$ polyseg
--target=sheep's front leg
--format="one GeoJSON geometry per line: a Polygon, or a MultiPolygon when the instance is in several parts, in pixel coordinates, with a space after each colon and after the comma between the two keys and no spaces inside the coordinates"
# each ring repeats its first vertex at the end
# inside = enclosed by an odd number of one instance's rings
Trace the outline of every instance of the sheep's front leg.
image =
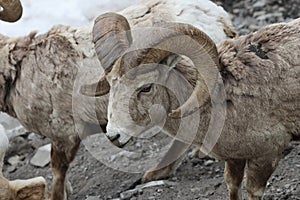
{"type": "Polygon", "coordinates": [[[74,158],[79,147],[80,141],[79,139],[75,139],[73,143],[71,142],[68,143],[64,142],[59,142],[61,143],[54,142],[52,143],[51,156],[51,164],[53,175],[53,183],[52,187],[51,200],[65,200],[69,198],[71,191],[71,187],[67,179],[66,178],[67,171],[71,162],[72,162],[74,158]]]}
{"type": "Polygon", "coordinates": [[[276,168],[280,159],[281,156],[273,156],[269,155],[271,156],[257,158],[255,159],[248,160],[247,165],[248,165],[247,174],[247,185],[248,199],[251,200],[258,200],[262,199],[267,182],[270,177],[276,168]]]}
{"type": "Polygon", "coordinates": [[[227,160],[225,163],[225,167],[224,176],[227,186],[229,194],[229,199],[232,200],[242,200],[241,185],[243,179],[245,166],[246,161],[244,160],[235,160],[231,159],[233,160],[227,160]]]}
{"type": "Polygon", "coordinates": [[[184,152],[189,148],[190,144],[186,144],[177,140],[174,140],[170,148],[164,157],[158,165],[154,168],[147,171],[144,175],[142,181],[145,182],[162,179],[171,176],[175,171],[181,162],[184,155],[184,152]]]}

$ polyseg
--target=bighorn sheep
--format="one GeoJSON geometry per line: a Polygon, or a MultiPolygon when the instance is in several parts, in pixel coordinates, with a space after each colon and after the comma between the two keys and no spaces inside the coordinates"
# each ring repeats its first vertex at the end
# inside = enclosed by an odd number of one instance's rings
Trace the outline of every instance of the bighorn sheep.
{"type": "MultiPolygon", "coordinates": [[[[93,34],[98,58],[105,67],[105,76],[98,82],[98,86],[107,85],[111,87],[98,87],[93,94],[89,92],[88,87],[96,88],[96,85],[86,85],[81,89],[84,94],[98,96],[110,94],[108,109],[108,119],[107,132],[111,134],[117,133],[129,135],[142,133],[154,126],[155,117],[165,121],[162,130],[175,137],[180,126],[180,121],[187,119],[184,130],[189,133],[196,123],[196,136],[191,140],[193,144],[200,146],[205,145],[204,141],[206,133],[209,128],[211,118],[217,122],[224,117],[225,122],[215,144],[209,154],[214,157],[226,161],[225,172],[225,178],[231,200],[242,199],[241,185],[244,175],[244,170],[247,163],[247,189],[249,200],[261,199],[263,195],[267,181],[275,169],[285,148],[291,140],[300,138],[300,55],[300,18],[289,23],[283,23],[268,26],[254,33],[224,42],[217,48],[213,41],[204,33],[191,25],[176,23],[158,24],[155,30],[142,31],[143,39],[130,35],[136,30],[131,30],[125,17],[114,13],[108,13],[98,17],[95,23],[93,34]],[[108,63],[100,46],[106,46],[111,49],[104,49],[115,58],[108,63]],[[160,116],[152,110],[152,105],[160,104],[165,109],[160,116]],[[181,103],[175,94],[187,94],[181,103]],[[214,106],[224,108],[224,112],[213,112],[214,106]],[[159,65],[156,63],[169,63],[170,60],[172,65],[159,65]],[[177,93],[167,88],[177,88],[177,93]],[[215,66],[217,73],[212,73],[215,66]],[[105,44],[109,40],[113,44],[105,44]],[[183,77],[187,82],[180,81],[183,77]],[[195,65],[202,62],[202,66],[195,65]],[[187,56],[192,61],[186,60],[187,56]],[[201,66],[201,71],[196,70],[201,66]],[[127,31],[126,35],[121,32],[127,31]],[[165,81],[163,86],[161,80],[165,81]],[[115,39],[108,40],[111,37],[115,39]]],[[[182,136],[182,140],[191,141],[182,136]]]]}
{"type": "MultiPolygon", "coordinates": [[[[80,136],[87,124],[99,124],[104,127],[107,122],[107,114],[108,94],[96,99],[96,109],[90,100],[96,98],[85,98],[81,101],[77,101],[73,97],[79,94],[76,89],[76,81],[79,76],[93,68],[98,68],[99,62],[96,56],[92,39],[91,29],[87,28],[76,29],[68,26],[58,26],[53,28],[45,34],[36,36],[34,32],[27,36],[13,39],[0,35],[0,111],[5,112],[18,119],[27,130],[43,135],[51,139],[52,143],[51,158],[51,165],[54,176],[52,188],[51,199],[56,200],[66,199],[71,191],[66,179],[66,174],[70,164],[74,158],[81,140],[80,136]],[[72,113],[74,107],[77,113],[72,113]]],[[[208,1],[203,1],[209,6],[206,10],[200,2],[187,3],[181,0],[163,0],[145,2],[127,9],[121,12],[129,18],[131,25],[143,27],[148,26],[160,21],[190,22],[207,31],[218,43],[227,36],[234,36],[235,32],[231,28],[231,23],[226,13],[223,9],[208,1]],[[212,28],[205,23],[207,20],[217,25],[212,28]]],[[[13,17],[7,8],[10,17],[7,21],[16,21],[19,16],[13,17]]],[[[98,75],[94,74],[87,77],[94,83],[98,75]]],[[[6,9],[4,2],[0,0],[0,5],[6,9]]],[[[100,86],[104,89],[107,85],[100,86]]]]}
{"type": "Polygon", "coordinates": [[[21,180],[9,181],[5,178],[4,178],[2,173],[2,169],[5,153],[8,148],[9,142],[8,144],[8,139],[5,132],[1,124],[0,127],[0,200],[24,200],[28,199],[35,200],[46,200],[46,194],[47,196],[46,189],[46,182],[44,178],[40,177],[35,178],[27,180],[21,180]]]}

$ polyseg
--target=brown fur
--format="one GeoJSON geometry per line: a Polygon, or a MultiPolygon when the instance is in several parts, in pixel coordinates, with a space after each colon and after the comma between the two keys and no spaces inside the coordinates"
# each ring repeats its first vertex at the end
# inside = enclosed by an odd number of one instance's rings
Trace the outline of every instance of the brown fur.
{"type": "Polygon", "coordinates": [[[81,133],[86,123],[90,123],[106,125],[107,96],[97,99],[96,114],[93,107],[93,103],[89,102],[92,98],[87,98],[81,99],[76,89],[79,83],[75,81],[77,77],[84,81],[82,78],[96,78],[91,72],[99,63],[95,55],[89,29],[74,29],[70,27],[61,26],[57,26],[44,35],[37,36],[33,33],[26,37],[14,39],[1,37],[0,44],[0,79],[0,105],[1,111],[5,112],[18,119],[22,125],[30,131],[43,135],[51,139],[53,147],[57,146],[65,148],[59,148],[59,153],[52,148],[52,158],[51,162],[54,175],[53,182],[52,199],[61,200],[64,198],[64,186],[67,181],[65,178],[69,164],[73,159],[79,146],[81,133]],[[79,77],[82,72],[88,75],[84,77],[79,77]],[[78,106],[78,109],[72,110],[73,105],[78,106]]]}
{"type": "MultiPolygon", "coordinates": [[[[220,71],[223,80],[226,97],[226,102],[222,102],[217,98],[211,100],[217,105],[227,103],[225,123],[218,141],[209,154],[214,157],[226,161],[225,176],[228,185],[230,200],[241,200],[240,187],[244,172],[245,163],[247,163],[247,186],[248,196],[250,200],[262,198],[267,181],[275,169],[285,148],[292,139],[300,136],[300,98],[299,94],[300,81],[299,77],[300,69],[300,18],[289,23],[271,25],[249,35],[226,41],[219,46],[219,56],[221,64],[220,71]]],[[[148,110],[152,104],[161,104],[167,112],[180,105],[173,93],[162,86],[154,84],[147,94],[132,93],[130,97],[129,105],[126,104],[129,91],[137,85],[144,85],[148,80],[159,80],[162,75],[159,69],[138,74],[134,79],[121,78],[123,72],[119,72],[122,63],[117,62],[107,77],[111,85],[109,104],[108,115],[109,113],[108,132],[121,130],[126,133],[134,132],[142,132],[142,130],[136,130],[133,123],[145,126],[151,121],[148,110]],[[132,121],[128,120],[127,106],[129,108],[132,121]]],[[[199,109],[200,119],[197,134],[192,143],[201,147],[211,118],[218,120],[224,113],[211,113],[211,103],[206,103],[199,109]]],[[[168,117],[163,128],[169,134],[175,136],[181,120],[168,117]]],[[[181,94],[188,93],[188,88],[184,83],[176,87],[176,81],[167,83],[178,89],[181,94]]],[[[197,118],[192,115],[188,117],[189,123],[185,130],[190,133],[190,127],[196,123],[197,118]]],[[[220,91],[220,86],[216,83],[215,91],[220,91]]],[[[186,141],[190,138],[180,138],[186,141]]]]}

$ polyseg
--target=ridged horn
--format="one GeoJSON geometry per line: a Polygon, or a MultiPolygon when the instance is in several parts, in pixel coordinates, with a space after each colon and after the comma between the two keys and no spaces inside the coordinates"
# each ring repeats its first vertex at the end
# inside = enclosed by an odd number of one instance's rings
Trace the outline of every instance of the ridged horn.
{"type": "MultiPolygon", "coordinates": [[[[209,92],[206,82],[200,72],[198,73],[196,85],[191,95],[185,103],[175,110],[174,110],[168,115],[173,118],[177,118],[184,117],[191,114],[196,111],[202,106],[209,101],[210,97],[209,92]]],[[[206,34],[198,29],[189,25],[184,25],[175,27],[174,26],[174,30],[186,34],[196,40],[201,47],[202,47],[206,54],[208,54],[213,61],[214,62],[206,62],[206,68],[210,68],[214,69],[216,67],[220,70],[219,58],[217,49],[215,44],[211,38],[206,34]]],[[[209,74],[210,78],[206,77],[208,81],[213,81],[215,84],[217,79],[218,74],[209,74]]],[[[208,59],[204,57],[203,59],[208,59]]]]}
{"type": "MultiPolygon", "coordinates": [[[[155,44],[147,54],[143,56],[145,58],[145,62],[149,62],[149,60],[157,64],[169,56],[174,53],[166,51],[165,49],[176,49],[184,55],[188,57],[196,64],[196,60],[202,59],[205,66],[205,70],[206,72],[198,71],[197,79],[196,84],[193,91],[191,96],[178,108],[170,113],[169,116],[173,118],[177,118],[184,117],[194,112],[207,102],[209,101],[209,91],[205,80],[211,81],[211,83],[216,83],[217,78],[218,74],[213,74],[210,72],[215,72],[220,70],[219,60],[218,55],[217,49],[215,43],[211,40],[209,36],[192,25],[176,23],[169,23],[161,26],[161,27],[172,31],[172,33],[166,34],[162,32],[162,37],[158,41],[152,42],[155,44]],[[196,49],[194,53],[193,49],[195,41],[200,48],[201,49],[196,49]],[[202,73],[210,77],[203,78],[202,73]],[[212,62],[208,62],[208,58],[212,60],[212,62]],[[191,49],[188,49],[190,45],[191,49]],[[196,59],[195,56],[199,56],[196,59]],[[182,37],[187,36],[189,37],[182,37]]],[[[141,63],[145,63],[142,60],[141,63]]]]}
{"type": "Polygon", "coordinates": [[[8,22],[14,22],[20,19],[22,15],[23,11],[22,5],[20,1],[18,0],[0,0],[0,6],[2,7],[2,11],[0,11],[0,20],[2,20],[8,22]]]}
{"type": "MultiPolygon", "coordinates": [[[[116,13],[106,13],[96,18],[93,30],[93,41],[95,45],[96,54],[101,64],[104,69],[106,74],[110,72],[116,60],[128,49],[132,42],[132,38],[130,29],[130,25],[125,17],[116,13]]],[[[108,93],[110,88],[105,76],[100,79],[98,83],[93,84],[89,85],[85,85],[81,87],[80,91],[83,95],[90,96],[100,96],[104,95],[108,93]]]]}

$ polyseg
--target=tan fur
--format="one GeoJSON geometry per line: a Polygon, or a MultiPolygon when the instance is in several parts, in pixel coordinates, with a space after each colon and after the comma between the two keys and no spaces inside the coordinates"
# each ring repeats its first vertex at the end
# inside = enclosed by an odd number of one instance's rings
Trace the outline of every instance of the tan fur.
{"type": "MultiPolygon", "coordinates": [[[[224,42],[218,47],[221,66],[220,71],[223,80],[227,103],[225,123],[218,141],[210,153],[213,157],[227,161],[224,175],[228,185],[230,200],[242,199],[240,188],[246,162],[247,164],[247,188],[249,200],[261,199],[268,179],[275,169],[284,149],[293,138],[299,138],[300,132],[300,95],[299,91],[300,85],[299,75],[300,71],[300,18],[289,23],[285,23],[268,26],[254,33],[224,42]]],[[[151,120],[148,109],[154,104],[161,104],[165,109],[167,113],[180,105],[173,93],[159,85],[154,84],[149,92],[140,95],[139,90],[132,94],[128,92],[137,86],[143,87],[149,80],[156,81],[163,75],[157,67],[152,71],[147,71],[140,73],[133,79],[122,77],[119,71],[121,63],[117,62],[107,77],[111,85],[110,96],[108,110],[108,132],[123,132],[128,134],[132,132],[143,132],[142,128],[134,126],[136,125],[147,127],[151,120]],[[130,108],[128,114],[126,108],[130,108]],[[130,101],[126,100],[130,97],[130,101]]],[[[211,117],[220,118],[224,113],[211,114],[211,103],[207,103],[200,108],[200,120],[196,137],[194,139],[193,144],[201,146],[203,142],[211,117]]],[[[163,129],[171,135],[175,136],[179,128],[180,120],[168,117],[163,129]]],[[[166,83],[178,89],[181,94],[190,92],[185,84],[175,85],[179,83],[175,81],[166,83]]],[[[186,130],[190,133],[190,126],[195,125],[197,119],[190,116],[186,130]]],[[[219,99],[214,99],[215,103],[223,104],[226,102],[218,102],[219,99]]],[[[215,91],[220,90],[219,85],[216,85],[215,91]]],[[[170,82],[174,74],[170,73],[170,82]]]]}
{"type": "Polygon", "coordinates": [[[79,135],[83,135],[82,131],[86,125],[91,123],[105,125],[106,121],[107,97],[98,98],[96,108],[93,107],[94,104],[90,102],[92,98],[85,98],[75,97],[78,93],[76,89],[76,77],[82,75],[89,74],[79,80],[95,77],[91,73],[99,63],[95,55],[93,46],[90,35],[90,29],[76,29],[64,26],[57,26],[44,35],[35,36],[35,33],[23,38],[11,39],[3,37],[0,41],[2,47],[0,50],[0,83],[2,87],[0,91],[0,105],[1,110],[17,118],[24,127],[31,131],[45,136],[51,139],[53,147],[60,146],[58,150],[52,148],[52,166],[54,174],[53,191],[53,199],[59,200],[64,198],[64,186],[66,173],[70,163],[73,159],[79,146],[80,140],[79,135]],[[73,114],[72,106],[78,107],[73,114]]]}
{"type": "MultiPolygon", "coordinates": [[[[124,15],[133,29],[136,28],[151,27],[160,23],[173,22],[178,22],[191,24],[202,30],[210,36],[215,43],[219,43],[226,38],[231,38],[236,36],[236,32],[233,27],[229,16],[222,8],[218,7],[209,1],[190,1],[188,2],[180,0],[158,0],[150,1],[146,0],[139,5],[130,7],[119,13],[124,15]]],[[[156,172],[153,176],[151,170],[146,173],[143,180],[153,180],[163,178],[172,175],[176,167],[170,167],[166,166],[166,169],[152,169],[156,172]]],[[[90,94],[95,95],[95,88],[97,88],[97,95],[101,95],[106,94],[109,90],[106,79],[103,77],[97,86],[82,87],[83,93],[86,91],[90,94]]],[[[118,51],[114,48],[111,53],[110,61],[115,58],[116,54],[124,52],[118,49],[118,51]]],[[[127,59],[129,65],[136,65],[128,60],[135,62],[136,59],[127,59]]],[[[116,41],[108,43],[105,47],[111,47],[116,41]]],[[[145,38],[142,34],[143,40],[152,38],[156,36],[152,34],[149,38],[145,38]]],[[[108,58],[106,58],[100,62],[107,63],[108,58]]],[[[106,25],[107,29],[113,28],[111,25],[106,25]]],[[[176,163],[171,163],[170,166],[176,166],[176,163]]],[[[192,69],[191,72],[187,72],[187,74],[194,73],[192,69]]],[[[127,57],[131,57],[130,52],[127,57]]],[[[173,156],[177,159],[177,154],[173,156]]],[[[180,66],[178,66],[178,70],[180,70],[180,66]]],[[[194,82],[190,78],[189,81],[194,82]]],[[[182,144],[182,148],[186,145],[182,144]]],[[[134,35],[135,39],[136,35],[134,35]]]]}

